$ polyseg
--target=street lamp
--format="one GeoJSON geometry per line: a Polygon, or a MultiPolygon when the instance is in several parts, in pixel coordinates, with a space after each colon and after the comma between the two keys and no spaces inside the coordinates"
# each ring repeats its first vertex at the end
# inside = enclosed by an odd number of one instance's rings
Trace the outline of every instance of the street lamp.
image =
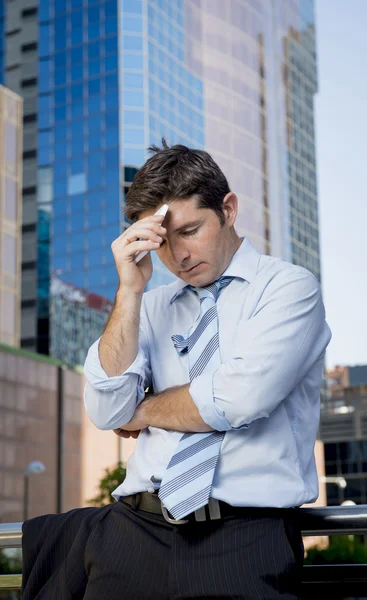
{"type": "MultiPolygon", "coordinates": [[[[357,504],[354,501],[350,500],[346,500],[341,503],[341,506],[354,506],[357,504]]],[[[348,535],[348,537],[349,541],[353,542],[354,538],[354,535],[348,535]]]]}
{"type": "Polygon", "coordinates": [[[344,477],[340,476],[321,476],[319,481],[326,483],[334,483],[340,487],[341,489],[345,489],[347,485],[347,483],[344,477]]]}
{"type": "Polygon", "coordinates": [[[39,461],[31,461],[24,472],[24,486],[23,509],[23,521],[26,521],[28,518],[28,507],[29,485],[29,476],[33,474],[40,474],[45,471],[45,467],[43,463],[39,461]]]}

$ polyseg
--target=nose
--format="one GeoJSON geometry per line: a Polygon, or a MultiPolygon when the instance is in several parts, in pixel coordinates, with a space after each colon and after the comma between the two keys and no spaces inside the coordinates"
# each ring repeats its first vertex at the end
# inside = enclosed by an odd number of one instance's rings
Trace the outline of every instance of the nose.
{"type": "Polygon", "coordinates": [[[183,267],[189,258],[190,254],[188,249],[182,240],[178,241],[172,242],[169,245],[171,258],[172,262],[178,267],[183,267]]]}

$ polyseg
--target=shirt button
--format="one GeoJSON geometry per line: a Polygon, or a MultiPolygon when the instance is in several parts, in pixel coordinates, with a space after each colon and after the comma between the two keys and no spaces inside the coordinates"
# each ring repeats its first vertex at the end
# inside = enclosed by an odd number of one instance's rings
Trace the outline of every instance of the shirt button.
{"type": "Polygon", "coordinates": [[[151,487],[149,487],[147,491],[148,491],[148,492],[153,494],[155,492],[155,488],[151,487]]]}

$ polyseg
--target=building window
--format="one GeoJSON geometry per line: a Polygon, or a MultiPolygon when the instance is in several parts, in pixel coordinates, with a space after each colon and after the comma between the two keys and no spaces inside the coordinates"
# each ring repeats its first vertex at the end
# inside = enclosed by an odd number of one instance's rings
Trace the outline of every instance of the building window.
{"type": "Polygon", "coordinates": [[[25,80],[24,79],[21,83],[21,86],[22,88],[26,88],[31,87],[37,85],[37,78],[30,78],[25,80]]]}
{"type": "Polygon", "coordinates": [[[86,192],[87,188],[86,179],[86,173],[80,173],[72,175],[68,178],[68,186],[67,191],[68,195],[80,194],[86,192]]]}
{"type": "Polygon", "coordinates": [[[22,300],[21,303],[21,308],[31,308],[36,306],[36,300],[34,299],[30,300],[22,300]]]}
{"type": "Polygon", "coordinates": [[[29,224],[27,225],[23,225],[22,228],[22,233],[33,232],[37,231],[36,230],[36,225],[34,224],[29,224]]]}
{"type": "Polygon", "coordinates": [[[32,7],[34,8],[30,8],[22,10],[21,16],[24,18],[29,18],[34,16],[37,15],[38,11],[37,7],[32,7]]]}
{"type": "Polygon", "coordinates": [[[23,188],[22,192],[23,194],[23,196],[32,195],[36,193],[36,187],[34,186],[28,186],[30,187],[23,188]]]}
{"type": "Polygon", "coordinates": [[[23,152],[23,159],[27,159],[36,158],[37,156],[37,151],[35,150],[31,150],[23,152]]]}
{"type": "Polygon", "coordinates": [[[37,50],[38,46],[39,45],[35,42],[31,43],[25,44],[21,46],[21,51],[24,53],[35,51],[37,50]]]}
{"type": "Polygon", "coordinates": [[[22,271],[31,270],[32,270],[36,269],[37,263],[34,261],[30,261],[22,263],[22,271]]]}
{"type": "Polygon", "coordinates": [[[29,115],[24,115],[23,119],[23,123],[35,123],[33,122],[37,121],[37,117],[36,113],[33,113],[29,115]]]}

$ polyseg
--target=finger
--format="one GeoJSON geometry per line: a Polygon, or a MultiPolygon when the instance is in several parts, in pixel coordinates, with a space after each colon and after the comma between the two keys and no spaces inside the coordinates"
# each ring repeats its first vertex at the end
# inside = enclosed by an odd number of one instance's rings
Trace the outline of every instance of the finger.
{"type": "Polygon", "coordinates": [[[165,230],[160,230],[159,227],[155,227],[155,229],[143,228],[139,228],[128,230],[124,233],[123,240],[125,243],[130,243],[134,241],[141,240],[139,239],[145,240],[149,239],[153,241],[162,241],[162,236],[165,232],[165,230]]]}
{"type": "Polygon", "coordinates": [[[165,227],[159,223],[150,221],[148,222],[139,222],[131,227],[124,232],[130,237],[130,233],[135,234],[139,237],[143,237],[146,231],[155,233],[157,235],[164,235],[167,231],[165,227]]]}
{"type": "Polygon", "coordinates": [[[133,242],[124,248],[124,254],[126,258],[134,258],[137,252],[157,250],[161,244],[160,242],[153,242],[149,240],[143,240],[139,241],[133,242]]]}
{"type": "Polygon", "coordinates": [[[130,437],[130,432],[127,431],[122,429],[117,429],[113,430],[116,435],[118,435],[118,436],[126,439],[130,437]]]}
{"type": "Polygon", "coordinates": [[[145,217],[136,222],[137,223],[141,223],[146,222],[150,220],[160,223],[165,219],[166,215],[154,215],[156,214],[145,217]]]}
{"type": "Polygon", "coordinates": [[[130,242],[126,240],[122,241],[122,245],[118,239],[111,243],[111,248],[113,255],[117,258],[133,256],[138,252],[143,251],[151,251],[158,248],[162,242],[162,239],[161,241],[146,239],[139,239],[135,241],[130,242]]]}
{"type": "Polygon", "coordinates": [[[160,238],[167,233],[167,230],[158,224],[150,224],[153,226],[151,228],[138,226],[133,226],[128,229],[111,243],[112,248],[116,248],[125,247],[133,241],[141,239],[145,240],[150,239],[153,241],[162,241],[157,239],[160,238]]]}
{"type": "Polygon", "coordinates": [[[129,227],[126,231],[130,231],[142,228],[146,228],[150,229],[159,230],[159,228],[163,227],[162,223],[161,216],[156,217],[152,216],[137,221],[129,227]]]}
{"type": "Polygon", "coordinates": [[[129,431],[122,429],[116,429],[114,430],[113,430],[116,435],[125,439],[132,437],[135,439],[137,438],[140,432],[140,430],[129,431]]]}

